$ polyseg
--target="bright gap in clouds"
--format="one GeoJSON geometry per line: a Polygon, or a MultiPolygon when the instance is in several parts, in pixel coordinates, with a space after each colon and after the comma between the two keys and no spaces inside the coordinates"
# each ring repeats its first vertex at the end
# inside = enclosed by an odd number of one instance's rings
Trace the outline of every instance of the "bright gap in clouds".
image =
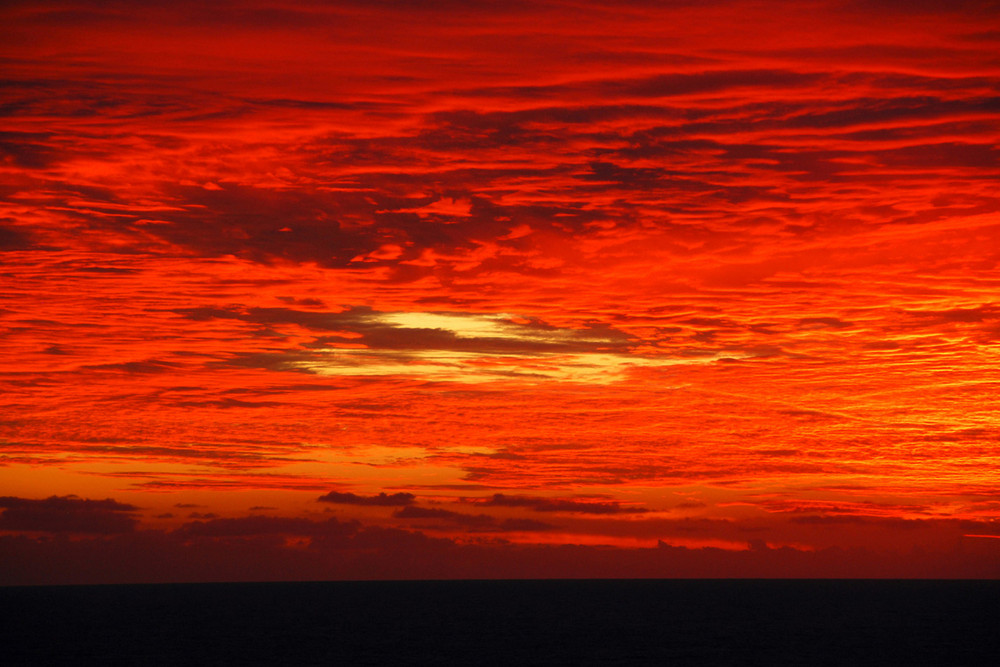
{"type": "Polygon", "coordinates": [[[503,313],[497,314],[463,315],[419,312],[382,313],[378,319],[387,324],[397,327],[416,329],[432,329],[448,331],[460,337],[487,337],[516,338],[524,336],[512,335],[510,329],[512,316],[503,313]]]}
{"type": "Polygon", "coordinates": [[[684,359],[640,356],[621,346],[622,341],[581,329],[542,328],[519,323],[519,318],[508,314],[474,314],[399,312],[379,314],[378,323],[397,329],[401,333],[431,330],[440,331],[471,343],[477,341],[481,346],[462,344],[463,349],[420,349],[417,344],[411,349],[361,349],[328,347],[315,350],[322,358],[293,362],[290,366],[324,376],[404,376],[436,381],[475,383],[501,380],[538,381],[557,381],[606,384],[624,379],[630,370],[715,361],[719,356],[684,359]],[[493,349],[499,340],[516,349],[518,343],[524,343],[526,350],[500,351],[493,349]],[[537,350],[538,345],[547,345],[558,351],[537,350]],[[608,348],[618,348],[621,352],[610,352],[608,348]]]}

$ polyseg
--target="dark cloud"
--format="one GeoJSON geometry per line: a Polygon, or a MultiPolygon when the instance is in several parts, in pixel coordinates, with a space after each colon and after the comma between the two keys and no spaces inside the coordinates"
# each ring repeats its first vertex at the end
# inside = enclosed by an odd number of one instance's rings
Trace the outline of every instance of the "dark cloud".
{"type": "Polygon", "coordinates": [[[84,273],[122,275],[135,275],[141,273],[141,271],[136,269],[130,269],[117,267],[99,266],[86,266],[77,269],[79,272],[84,273]]]}
{"type": "Polygon", "coordinates": [[[317,550],[358,551],[369,553],[373,551],[394,552],[412,549],[442,548],[452,545],[453,541],[443,538],[433,538],[416,531],[374,526],[364,526],[355,520],[344,521],[333,518],[318,520],[296,517],[277,517],[252,515],[247,517],[227,518],[189,522],[174,531],[171,535],[193,543],[206,540],[241,541],[267,538],[269,544],[275,544],[273,537],[300,537],[309,538],[310,547],[317,550]]]}
{"type": "MultiPolygon", "coordinates": [[[[805,87],[823,80],[823,74],[805,73],[782,69],[732,70],[717,70],[694,72],[654,74],[650,76],[621,78],[550,85],[481,88],[468,92],[472,96],[499,96],[538,100],[576,100],[599,103],[610,99],[622,101],[622,107],[642,110],[645,100],[707,94],[746,93],[747,89],[771,89],[778,90],[796,87],[805,87]]],[[[578,122],[571,111],[554,111],[546,109],[541,112],[568,122],[578,122]]],[[[602,119],[614,116],[608,104],[602,112],[602,119]]],[[[580,118],[594,117],[583,109],[580,118]]],[[[522,119],[535,112],[518,112],[522,119]]]]}
{"type": "Polygon", "coordinates": [[[32,247],[32,241],[28,234],[18,229],[0,226],[0,251],[24,250],[32,247]]]}
{"type": "Polygon", "coordinates": [[[436,508],[426,508],[415,506],[409,506],[393,513],[393,517],[405,519],[437,519],[456,524],[471,527],[482,527],[493,526],[497,523],[494,517],[483,514],[473,515],[436,508]]]}
{"type": "Polygon", "coordinates": [[[351,307],[339,312],[326,312],[304,311],[285,308],[242,307],[238,306],[220,307],[204,306],[200,307],[176,309],[172,311],[189,319],[197,321],[206,321],[214,319],[224,319],[237,320],[255,324],[273,325],[280,324],[293,324],[320,331],[351,329],[378,326],[377,318],[380,313],[366,306],[351,307]]]}
{"type": "Polygon", "coordinates": [[[931,324],[970,323],[979,323],[984,321],[1000,319],[1000,308],[992,303],[972,308],[956,308],[945,310],[931,310],[907,311],[907,314],[931,324]]]}
{"type": "MultiPolygon", "coordinates": [[[[385,165],[385,172],[364,174],[350,188],[332,192],[307,188],[274,189],[224,183],[214,188],[180,185],[164,185],[166,197],[175,203],[170,209],[156,214],[165,224],[146,225],[147,213],[135,213],[134,230],[143,235],[151,234],[168,243],[203,256],[234,256],[264,264],[313,262],[326,267],[391,265],[418,259],[426,249],[471,250],[481,243],[505,237],[518,223],[553,229],[578,228],[603,216],[583,204],[499,204],[475,193],[494,180],[526,178],[532,168],[438,173],[415,180],[385,165]],[[467,216],[422,213],[418,210],[442,200],[449,189],[467,194],[471,207],[467,216]],[[389,260],[369,255],[384,246],[397,247],[399,255],[389,260]],[[417,187],[427,195],[394,194],[396,190],[410,192],[417,187]]],[[[415,146],[398,146],[394,149],[406,156],[415,146]]],[[[359,161],[338,156],[330,158],[338,163],[359,161]]],[[[471,142],[452,138],[464,148],[471,142]]]]}
{"type": "Polygon", "coordinates": [[[316,499],[320,502],[367,506],[409,506],[416,500],[414,494],[403,492],[388,494],[382,492],[374,496],[363,496],[348,492],[340,492],[332,491],[316,499]]]}
{"type": "Polygon", "coordinates": [[[4,553],[4,568],[0,568],[0,584],[95,584],[144,582],[337,580],[354,579],[411,579],[719,578],[951,578],[996,579],[1000,574],[998,563],[998,540],[969,537],[952,544],[906,553],[885,553],[874,549],[833,547],[811,550],[771,546],[758,538],[744,541],[753,549],[690,548],[661,542],[653,548],[623,548],[610,546],[509,544],[499,540],[466,545],[412,531],[371,527],[346,535],[312,536],[312,548],[293,547],[260,533],[238,539],[194,534],[166,534],[150,531],[81,540],[36,540],[21,536],[0,535],[0,553],[4,553]]]}
{"type": "Polygon", "coordinates": [[[283,191],[227,184],[217,189],[174,185],[168,193],[180,203],[178,211],[163,215],[171,224],[151,226],[150,232],[169,242],[208,256],[232,255],[259,262],[268,263],[281,260],[293,262],[315,262],[329,267],[346,266],[356,256],[372,251],[394,238],[387,238],[367,225],[346,227],[338,220],[363,218],[369,221],[380,205],[361,194],[327,194],[305,190],[283,191]]]}
{"type": "Polygon", "coordinates": [[[40,500],[15,497],[0,497],[0,507],[5,508],[0,518],[0,530],[17,531],[34,531],[59,533],[108,534],[126,533],[134,530],[139,521],[130,513],[138,511],[138,507],[111,499],[97,500],[84,499],[72,495],[63,497],[55,496],[40,500]]]}
{"type": "Polygon", "coordinates": [[[60,152],[53,146],[45,142],[51,140],[51,135],[36,133],[0,132],[0,164],[5,163],[24,169],[45,169],[60,160],[60,152]]]}
{"type": "Polygon", "coordinates": [[[217,518],[186,523],[176,530],[176,534],[186,537],[203,537],[220,538],[268,535],[335,536],[353,535],[358,529],[359,524],[355,522],[342,522],[332,518],[322,521],[315,521],[303,518],[296,518],[261,516],[251,516],[239,518],[217,518]]]}
{"type": "Polygon", "coordinates": [[[919,14],[938,15],[943,18],[949,14],[958,13],[971,19],[994,19],[1000,11],[1000,3],[995,0],[960,0],[944,3],[937,0],[841,0],[837,5],[846,11],[856,12],[860,15],[870,17],[873,12],[909,16],[915,13],[919,14]]]}
{"type": "Polygon", "coordinates": [[[504,531],[516,532],[523,531],[527,532],[532,531],[551,531],[558,530],[557,526],[536,520],[519,518],[513,518],[509,519],[505,519],[499,522],[499,527],[504,531]]]}
{"type": "Polygon", "coordinates": [[[371,526],[360,530],[348,539],[331,540],[327,538],[313,542],[319,548],[349,549],[366,550],[378,550],[383,552],[380,556],[386,553],[406,553],[416,556],[423,552],[429,551],[435,553],[454,546],[454,542],[446,538],[431,537],[419,531],[371,526]]]}
{"type": "Polygon", "coordinates": [[[52,496],[48,498],[39,500],[8,496],[0,497],[0,507],[7,508],[41,507],[63,511],[95,511],[129,512],[138,511],[138,507],[108,498],[101,500],[84,499],[74,495],[52,496]]]}
{"type": "Polygon", "coordinates": [[[124,362],[109,364],[102,364],[86,366],[86,368],[105,371],[121,371],[130,374],[155,374],[168,373],[177,369],[179,365],[175,363],[162,361],[153,359],[148,360],[124,362]]]}
{"type": "Polygon", "coordinates": [[[474,515],[437,508],[426,508],[414,506],[409,506],[394,513],[393,517],[407,519],[430,519],[465,527],[470,530],[497,531],[542,531],[555,530],[556,526],[535,520],[514,518],[499,520],[495,517],[483,514],[474,515]]]}
{"type": "Polygon", "coordinates": [[[612,502],[586,501],[513,495],[509,495],[498,493],[485,500],[477,501],[477,504],[488,506],[515,507],[524,507],[540,512],[559,512],[589,514],[625,514],[646,513],[647,509],[639,507],[623,506],[617,501],[612,502]]]}
{"type": "Polygon", "coordinates": [[[285,296],[278,296],[279,300],[290,305],[295,305],[307,307],[326,307],[326,303],[319,299],[310,297],[300,298],[285,296]]]}
{"type": "Polygon", "coordinates": [[[776,70],[735,70],[711,71],[689,74],[664,74],[633,80],[616,81],[599,84],[605,95],[645,97],[660,97],[722,92],[750,88],[762,88],[767,89],[810,86],[824,79],[824,75],[775,69],[776,70]]]}
{"type": "Polygon", "coordinates": [[[787,124],[792,127],[825,129],[853,127],[859,125],[891,124],[915,120],[929,120],[973,114],[994,113],[1000,108],[1000,97],[954,100],[928,96],[921,97],[894,97],[887,99],[866,98],[853,100],[843,108],[826,111],[811,111],[802,113],[787,120],[787,124]]]}
{"type": "Polygon", "coordinates": [[[847,328],[854,325],[850,322],[845,321],[832,317],[808,317],[799,319],[798,323],[801,328],[809,329],[818,328],[831,328],[836,329],[847,328]]]}
{"type": "MultiPolygon", "coordinates": [[[[888,150],[873,152],[882,165],[894,168],[905,168],[922,170],[934,164],[942,169],[963,168],[974,170],[996,171],[1000,164],[1000,152],[995,145],[963,142],[937,142],[888,150]]],[[[1000,99],[996,111],[1000,113],[1000,99]]]]}
{"type": "Polygon", "coordinates": [[[699,509],[704,508],[708,506],[706,503],[698,501],[687,501],[676,504],[675,508],[680,509],[699,509]]]}

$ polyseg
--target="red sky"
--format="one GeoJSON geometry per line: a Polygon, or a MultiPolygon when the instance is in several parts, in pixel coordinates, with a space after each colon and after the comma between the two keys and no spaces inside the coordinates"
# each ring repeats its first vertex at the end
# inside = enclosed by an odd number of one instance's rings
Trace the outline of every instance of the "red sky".
{"type": "Polygon", "coordinates": [[[0,43],[0,583],[499,576],[1000,576],[1000,248],[1000,3],[979,1],[629,2],[176,2],[167,7],[73,0],[4,3],[0,43]]]}

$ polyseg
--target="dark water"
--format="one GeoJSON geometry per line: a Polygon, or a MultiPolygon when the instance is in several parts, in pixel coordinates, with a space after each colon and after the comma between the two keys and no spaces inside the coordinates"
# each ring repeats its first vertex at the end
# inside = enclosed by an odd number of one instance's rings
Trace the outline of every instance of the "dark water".
{"type": "Polygon", "coordinates": [[[1000,665],[1000,582],[958,581],[577,580],[569,581],[336,582],[0,588],[0,665],[185,665],[896,665],[1000,665]]]}

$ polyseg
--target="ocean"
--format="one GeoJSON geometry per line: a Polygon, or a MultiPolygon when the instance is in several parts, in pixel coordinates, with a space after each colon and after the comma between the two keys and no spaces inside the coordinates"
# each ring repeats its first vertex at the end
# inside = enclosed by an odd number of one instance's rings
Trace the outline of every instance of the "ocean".
{"type": "Polygon", "coordinates": [[[1000,581],[857,580],[492,580],[456,581],[251,583],[22,587],[0,588],[0,665],[656,665],[1000,665],[1000,581]]]}

